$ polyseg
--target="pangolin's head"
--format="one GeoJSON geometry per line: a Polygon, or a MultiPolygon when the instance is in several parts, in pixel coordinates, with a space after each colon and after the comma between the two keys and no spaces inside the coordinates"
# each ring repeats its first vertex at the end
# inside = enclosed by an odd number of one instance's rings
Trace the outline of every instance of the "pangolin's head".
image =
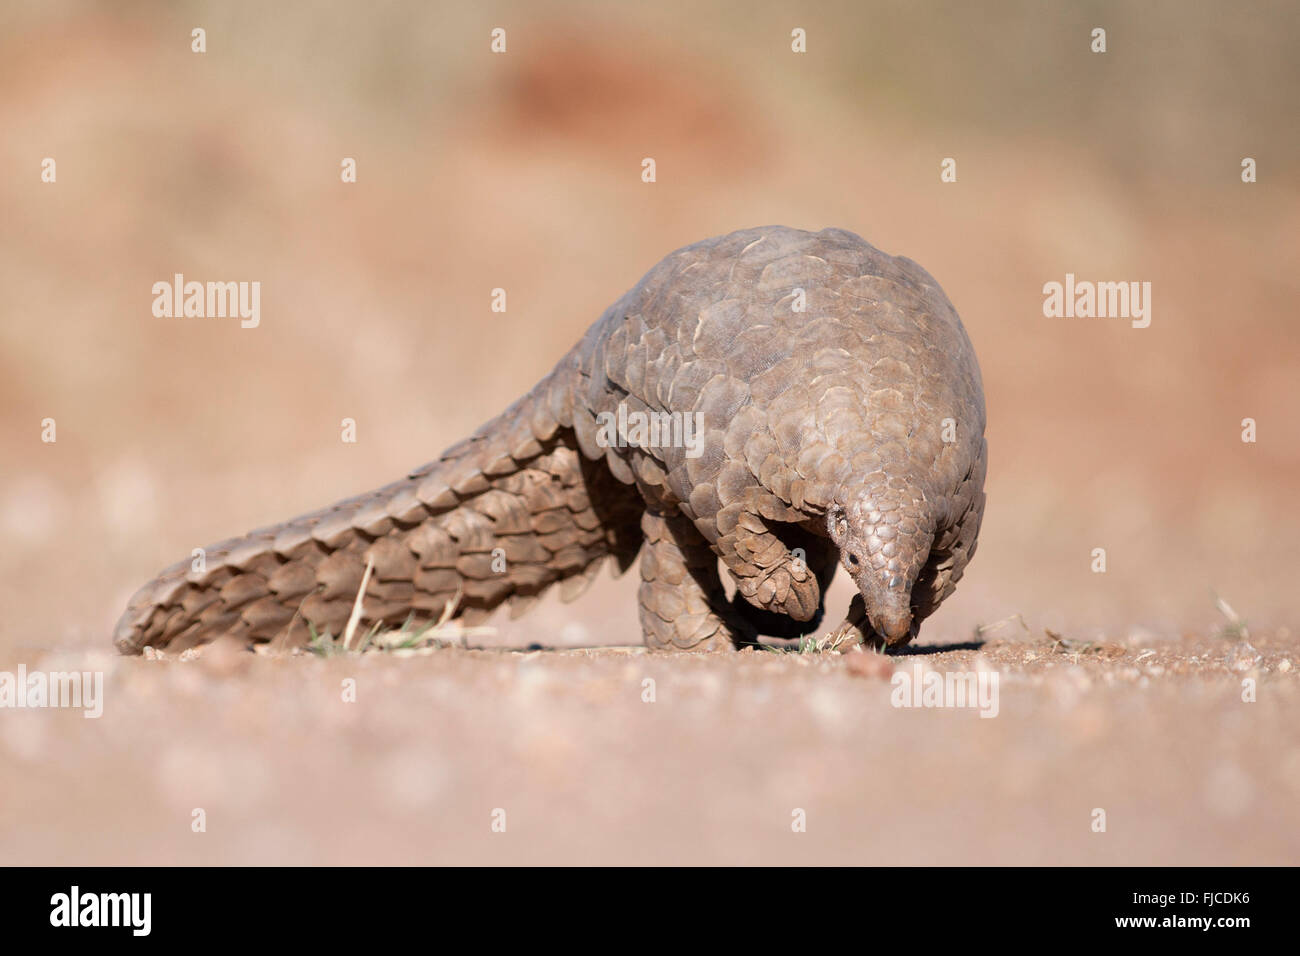
{"type": "Polygon", "coordinates": [[[838,496],[827,511],[827,531],[839,550],[841,563],[855,582],[864,600],[869,622],[874,630],[890,645],[904,644],[917,634],[911,593],[929,557],[936,523],[923,496],[877,489],[873,491],[838,496]]]}

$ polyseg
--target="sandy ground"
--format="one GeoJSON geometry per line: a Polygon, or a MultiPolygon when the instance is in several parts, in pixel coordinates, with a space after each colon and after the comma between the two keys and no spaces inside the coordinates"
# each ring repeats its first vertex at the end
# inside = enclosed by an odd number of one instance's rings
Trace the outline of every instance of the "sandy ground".
{"type": "MultiPolygon", "coordinates": [[[[1228,22],[1215,2],[930,5],[672,3],[337,4],[14,0],[0,14],[0,671],[87,668],[105,673],[106,712],[96,721],[63,711],[0,711],[0,860],[32,862],[659,861],[1297,863],[1300,731],[1295,571],[1300,565],[1300,359],[1293,344],[1300,280],[1300,135],[1291,94],[1300,82],[1300,7],[1269,1],[1228,22]],[[603,579],[575,605],[549,599],[519,621],[493,621],[492,649],[406,658],[168,661],[118,660],[107,637],[129,594],[159,569],[198,547],[393,480],[468,433],[540,379],[603,310],[668,251],[703,237],[766,223],[845,228],[925,266],[958,308],[980,358],[988,407],[989,501],[978,553],[959,588],[921,633],[930,645],[968,645],[979,628],[1021,613],[975,649],[889,660],[950,671],[985,665],[1003,674],[999,715],[891,708],[886,677],[851,673],[844,659],[755,653],[725,660],[564,651],[521,656],[509,649],[636,643],[635,581],[603,579]],[[178,272],[200,280],[262,282],[261,326],[154,318],[151,285],[178,272]],[[1042,285],[1065,277],[1153,283],[1152,324],[1044,318],[1042,285]],[[1250,644],[1223,636],[1217,594],[1246,618],[1250,644]],[[1098,22],[1109,30],[1110,52],[1092,55],[1086,37],[1098,22]],[[487,53],[490,28],[510,29],[509,55],[487,53]],[[794,16],[810,38],[806,56],[788,50],[794,16]],[[358,183],[340,183],[340,158],[357,158],[358,183]],[[189,52],[195,25],[208,29],[208,53],[189,52]],[[508,313],[489,311],[495,287],[509,290],[508,313]],[[358,422],[358,443],[340,443],[342,418],[358,422]],[[57,183],[40,181],[42,158],[58,160],[57,183]],[[643,157],[657,159],[657,183],[640,182],[643,157]],[[958,182],[939,181],[943,158],[956,158],[958,182]],[[1258,160],[1258,182],[1240,181],[1245,156],[1258,160]],[[190,832],[193,808],[207,810],[207,833],[190,832]],[[43,419],[57,419],[57,443],[41,442],[43,419]],[[1107,811],[1107,832],[1091,832],[1093,808],[1107,811]],[[807,832],[791,833],[793,809],[806,810],[807,832]],[[356,703],[339,699],[347,677],[358,680],[356,703]],[[1255,676],[1257,700],[1242,702],[1242,679],[1255,676]],[[506,833],[490,831],[493,809],[506,810],[506,833]],[[1243,418],[1256,420],[1257,442],[1241,441],[1243,418]]],[[[850,599],[842,577],[827,600],[832,624],[850,599]]]]}
{"type": "Polygon", "coordinates": [[[84,864],[644,863],[993,864],[1295,864],[1300,861],[1300,748],[1294,731],[1300,716],[1300,641],[1290,634],[1126,640],[1068,647],[1010,624],[977,650],[918,647],[901,656],[745,652],[732,655],[650,655],[637,648],[572,651],[439,650],[426,655],[272,659],[220,649],[191,662],[66,656],[44,660],[47,669],[105,668],[104,715],[91,721],[74,711],[12,712],[0,726],[10,799],[20,792],[23,827],[6,833],[0,852],[10,862],[84,864]],[[893,673],[997,671],[996,709],[895,707],[893,673]],[[192,830],[196,808],[204,811],[204,832],[192,830]]]}

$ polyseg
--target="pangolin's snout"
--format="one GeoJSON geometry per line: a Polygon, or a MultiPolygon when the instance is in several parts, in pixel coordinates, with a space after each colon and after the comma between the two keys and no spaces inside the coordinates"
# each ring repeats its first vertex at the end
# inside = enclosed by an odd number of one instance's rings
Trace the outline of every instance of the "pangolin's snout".
{"type": "Polygon", "coordinates": [[[867,610],[868,619],[873,629],[891,646],[906,644],[914,634],[910,595],[910,588],[902,576],[894,575],[883,579],[872,577],[858,582],[867,610]]]}
{"type": "Polygon", "coordinates": [[[886,643],[892,646],[906,643],[912,637],[912,616],[909,610],[899,611],[892,609],[888,609],[883,612],[872,613],[869,606],[868,617],[873,629],[885,639],[886,643]]]}

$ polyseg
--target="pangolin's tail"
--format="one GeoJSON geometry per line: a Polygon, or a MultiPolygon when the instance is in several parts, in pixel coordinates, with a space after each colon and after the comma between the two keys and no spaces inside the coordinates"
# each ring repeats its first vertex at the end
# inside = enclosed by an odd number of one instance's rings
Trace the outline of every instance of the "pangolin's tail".
{"type": "Polygon", "coordinates": [[[459,591],[456,616],[471,624],[508,599],[515,617],[552,584],[561,583],[563,598],[572,599],[586,587],[606,556],[613,555],[624,570],[634,558],[641,543],[639,499],[633,489],[615,479],[603,461],[590,461],[579,452],[572,427],[572,369],[564,364],[500,416],[405,479],[312,513],[217,544],[167,569],[136,593],[115,628],[114,641],[122,653],[138,653],[147,646],[180,650],[230,634],[253,643],[276,640],[287,646],[306,644],[312,631],[339,635],[348,621],[368,560],[374,563],[363,606],[363,620],[399,626],[413,615],[417,622],[436,621],[459,591]]]}

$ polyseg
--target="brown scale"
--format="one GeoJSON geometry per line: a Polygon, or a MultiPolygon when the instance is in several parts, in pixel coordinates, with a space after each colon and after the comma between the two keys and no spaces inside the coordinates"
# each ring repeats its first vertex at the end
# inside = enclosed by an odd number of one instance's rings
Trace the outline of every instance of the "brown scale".
{"type": "Polygon", "coordinates": [[[604,558],[613,556],[621,572],[641,553],[640,611],[644,639],[654,648],[727,648],[765,634],[791,638],[816,629],[837,563],[851,575],[860,590],[836,634],[858,642],[905,642],[952,591],[974,552],[984,503],[985,417],[978,365],[960,321],[935,281],[912,261],[883,254],[852,233],[769,227],[738,232],[683,248],[665,258],[611,308],[540,384],[477,432],[405,478],[373,492],[206,549],[202,568],[186,560],[170,567],[134,595],[114,634],[121,651],[187,647],[229,634],[251,642],[303,643],[311,631],[341,633],[369,562],[374,563],[362,610],[366,622],[434,621],[458,593],[457,617],[474,623],[507,601],[514,616],[555,584],[569,601],[588,587],[604,558]],[[691,416],[697,442],[603,442],[602,415],[617,417],[621,405],[626,415],[691,416]],[[718,573],[719,558],[737,588],[729,601],[718,573]]]}

